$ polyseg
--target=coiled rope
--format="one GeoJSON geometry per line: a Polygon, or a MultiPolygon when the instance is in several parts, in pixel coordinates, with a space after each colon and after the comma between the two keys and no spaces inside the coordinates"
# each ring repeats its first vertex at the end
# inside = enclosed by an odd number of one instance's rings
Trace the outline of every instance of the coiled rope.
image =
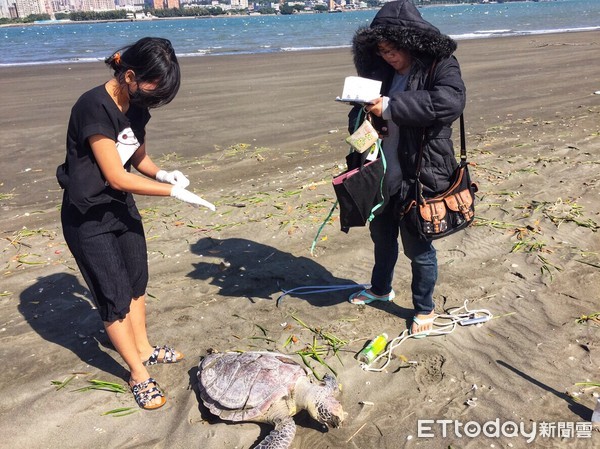
{"type": "Polygon", "coordinates": [[[412,334],[409,329],[404,330],[401,334],[390,341],[386,347],[385,351],[380,354],[369,364],[361,363],[361,368],[366,371],[379,372],[384,371],[391,361],[393,351],[401,344],[405,341],[411,338],[422,338],[425,336],[433,336],[449,334],[455,330],[458,325],[469,325],[483,323],[488,321],[493,318],[493,314],[487,309],[480,309],[470,310],[467,306],[468,300],[465,300],[463,306],[456,309],[446,314],[442,314],[436,315],[433,323],[433,329],[412,334]],[[386,359],[385,363],[379,367],[374,367],[381,359],[386,359]]]}

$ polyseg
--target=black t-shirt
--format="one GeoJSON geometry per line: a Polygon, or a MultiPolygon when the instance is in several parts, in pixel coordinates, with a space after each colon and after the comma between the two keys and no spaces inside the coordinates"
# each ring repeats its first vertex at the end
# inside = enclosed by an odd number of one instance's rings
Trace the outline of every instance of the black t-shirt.
{"type": "Polygon", "coordinates": [[[96,161],[88,139],[94,135],[102,135],[114,140],[125,169],[129,172],[131,165],[129,159],[136,149],[144,143],[146,125],[150,118],[149,110],[131,105],[126,114],[121,111],[106,90],[105,86],[101,85],[83,94],[72,108],[68,128],[66,143],[67,152],[65,163],[57,167],[57,178],[60,185],[66,192],[65,199],[82,213],[86,213],[90,207],[107,204],[113,201],[134,205],[132,194],[113,189],[107,184],[96,161]]]}

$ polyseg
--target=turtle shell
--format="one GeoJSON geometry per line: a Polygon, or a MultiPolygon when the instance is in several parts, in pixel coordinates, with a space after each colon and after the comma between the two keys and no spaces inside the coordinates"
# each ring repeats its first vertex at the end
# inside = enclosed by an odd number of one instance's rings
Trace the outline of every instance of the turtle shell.
{"type": "Polygon", "coordinates": [[[289,398],[292,394],[298,379],[308,376],[304,368],[287,356],[282,354],[266,352],[252,352],[236,353],[231,352],[210,354],[203,359],[199,366],[198,378],[201,398],[205,406],[214,414],[225,420],[236,421],[268,421],[267,411],[274,403],[289,398]]]}

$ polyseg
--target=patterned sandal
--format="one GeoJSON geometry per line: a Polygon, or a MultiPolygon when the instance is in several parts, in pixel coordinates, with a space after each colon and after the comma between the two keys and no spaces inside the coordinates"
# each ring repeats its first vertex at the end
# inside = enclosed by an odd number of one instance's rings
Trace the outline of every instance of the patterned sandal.
{"type": "Polygon", "coordinates": [[[143,365],[148,366],[153,365],[159,363],[177,363],[185,357],[181,354],[178,354],[174,349],[165,345],[164,347],[156,346],[155,345],[154,350],[149,358],[145,361],[143,361],[143,365]],[[163,352],[163,356],[159,357],[161,349],[163,352]]]}
{"type": "Polygon", "coordinates": [[[150,378],[145,381],[137,384],[132,385],[130,380],[130,387],[136,401],[140,408],[147,410],[153,410],[162,407],[166,402],[165,396],[157,382],[152,378],[150,378]],[[152,401],[157,398],[161,398],[160,402],[156,404],[151,404],[152,401]]]}

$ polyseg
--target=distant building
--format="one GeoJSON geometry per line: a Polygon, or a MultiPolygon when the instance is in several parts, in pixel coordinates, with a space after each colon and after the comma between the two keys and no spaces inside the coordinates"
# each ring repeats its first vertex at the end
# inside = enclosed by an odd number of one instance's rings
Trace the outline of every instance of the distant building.
{"type": "Polygon", "coordinates": [[[117,8],[127,9],[128,10],[132,11],[139,10],[143,10],[144,8],[144,0],[115,0],[115,1],[117,8]]]}
{"type": "Polygon", "coordinates": [[[16,0],[15,2],[16,10],[18,17],[24,18],[32,14],[45,14],[47,13],[44,0],[16,0]]]}
{"type": "Polygon", "coordinates": [[[106,11],[115,10],[115,4],[114,0],[83,0],[81,3],[82,11],[106,11]]]}
{"type": "Polygon", "coordinates": [[[231,0],[231,7],[234,9],[247,9],[248,7],[248,0],[231,0]]]}
{"type": "Polygon", "coordinates": [[[179,0],[150,0],[150,5],[149,6],[154,9],[166,9],[179,8],[180,4],[179,0]]]}
{"type": "Polygon", "coordinates": [[[13,0],[0,0],[0,18],[15,18],[17,17],[15,1],[13,0]]]}
{"type": "Polygon", "coordinates": [[[47,9],[52,11],[56,13],[57,12],[64,12],[69,13],[72,9],[70,3],[68,0],[46,0],[47,9]]]}

